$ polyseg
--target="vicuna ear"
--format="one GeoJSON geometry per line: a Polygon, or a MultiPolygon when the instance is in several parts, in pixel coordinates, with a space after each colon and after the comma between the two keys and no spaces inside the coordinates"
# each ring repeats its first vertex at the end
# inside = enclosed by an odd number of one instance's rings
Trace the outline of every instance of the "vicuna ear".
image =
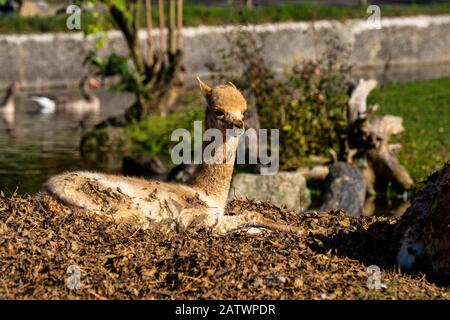
{"type": "Polygon", "coordinates": [[[227,84],[237,90],[237,88],[232,82],[228,81],[227,84]]]}
{"type": "Polygon", "coordinates": [[[205,83],[198,77],[197,76],[197,81],[198,81],[201,93],[206,97],[211,91],[211,87],[210,87],[205,83]]]}

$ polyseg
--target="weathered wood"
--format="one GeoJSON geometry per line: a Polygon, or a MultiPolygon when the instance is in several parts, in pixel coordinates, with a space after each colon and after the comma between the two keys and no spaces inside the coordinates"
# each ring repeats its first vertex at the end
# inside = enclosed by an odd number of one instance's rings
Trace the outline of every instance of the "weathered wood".
{"type": "Polygon", "coordinates": [[[377,181],[377,185],[381,185],[385,187],[391,182],[402,189],[408,190],[415,184],[408,172],[400,163],[396,157],[395,153],[401,148],[401,144],[390,144],[389,141],[391,137],[404,132],[403,121],[401,117],[389,115],[373,117],[371,120],[367,117],[379,107],[377,106],[367,106],[366,99],[371,90],[375,88],[377,84],[376,80],[361,80],[351,96],[347,113],[349,125],[349,131],[347,140],[344,145],[346,146],[343,158],[348,162],[351,163],[354,156],[364,159],[368,159],[373,167],[376,177],[385,181],[377,181]]]}
{"type": "Polygon", "coordinates": [[[378,179],[383,178],[391,182],[395,185],[398,185],[401,189],[408,190],[415,185],[408,171],[403,167],[395,156],[391,153],[387,147],[384,148],[379,150],[372,150],[368,153],[370,158],[374,164],[374,169],[376,173],[378,179]]]}
{"type": "Polygon", "coordinates": [[[306,179],[311,179],[322,180],[326,179],[326,178],[329,173],[329,167],[324,165],[317,165],[311,168],[307,167],[301,167],[297,169],[297,172],[301,173],[306,179]]]}
{"type": "MultiPolygon", "coordinates": [[[[374,211],[373,200],[375,193],[375,185],[387,188],[388,184],[392,183],[404,190],[410,189],[414,184],[408,172],[396,158],[395,153],[401,148],[401,144],[389,144],[390,138],[404,131],[401,117],[388,115],[369,118],[370,114],[379,109],[378,105],[367,105],[367,98],[369,94],[377,85],[377,81],[360,79],[349,100],[347,112],[348,130],[346,137],[342,142],[341,152],[338,158],[343,162],[332,165],[328,175],[324,201],[321,210],[338,209],[343,209],[354,215],[363,214],[367,215],[374,211]],[[366,194],[368,198],[365,204],[366,194]]],[[[301,169],[305,176],[317,174],[311,170],[301,169]]]]}
{"type": "Polygon", "coordinates": [[[374,169],[378,178],[382,177],[406,190],[410,189],[414,184],[414,183],[408,171],[403,167],[395,156],[395,152],[402,146],[398,144],[389,144],[389,139],[405,130],[402,124],[403,120],[401,117],[393,116],[386,116],[376,117],[369,122],[368,128],[374,142],[374,147],[368,153],[369,158],[374,165],[374,169]]]}
{"type": "Polygon", "coordinates": [[[365,119],[368,114],[367,97],[372,90],[377,86],[377,81],[372,79],[368,80],[360,79],[358,84],[354,91],[353,91],[349,100],[349,106],[347,116],[347,120],[350,125],[361,119],[365,119]]]}
{"type": "Polygon", "coordinates": [[[149,65],[153,65],[154,61],[153,45],[152,40],[152,34],[151,36],[153,25],[151,0],[145,0],[145,14],[146,20],[147,40],[147,64],[149,65]]]}
{"type": "Polygon", "coordinates": [[[390,138],[401,133],[405,130],[403,126],[403,119],[398,116],[387,115],[385,116],[381,116],[375,117],[368,122],[368,129],[370,132],[372,134],[383,141],[387,143],[390,138]]]}
{"type": "Polygon", "coordinates": [[[322,205],[319,210],[323,211],[327,211],[335,209],[342,209],[352,215],[360,215],[363,211],[366,194],[366,183],[363,175],[360,169],[356,165],[343,162],[339,162],[330,166],[328,175],[326,179],[325,186],[324,200],[322,205]]]}

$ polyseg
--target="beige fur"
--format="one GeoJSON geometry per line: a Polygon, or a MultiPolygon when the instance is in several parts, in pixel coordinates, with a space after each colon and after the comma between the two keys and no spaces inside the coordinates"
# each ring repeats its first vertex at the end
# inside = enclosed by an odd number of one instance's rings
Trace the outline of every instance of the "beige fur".
{"type": "MultiPolygon", "coordinates": [[[[51,194],[68,206],[75,207],[114,217],[119,219],[135,217],[145,227],[149,221],[164,223],[178,230],[183,230],[197,228],[206,228],[217,234],[221,234],[247,227],[264,227],[284,231],[299,231],[295,228],[265,219],[258,213],[247,211],[240,215],[234,216],[224,216],[224,211],[231,181],[238,140],[238,136],[234,136],[224,140],[213,156],[213,163],[205,163],[201,164],[188,185],[173,184],[127,177],[88,172],[72,172],[53,177],[45,184],[42,194],[51,194]]],[[[224,134],[226,129],[234,129],[237,133],[244,128],[244,116],[247,106],[245,99],[233,84],[221,85],[211,88],[198,78],[201,91],[208,103],[206,114],[206,128],[215,128],[221,130],[224,134]]]]}

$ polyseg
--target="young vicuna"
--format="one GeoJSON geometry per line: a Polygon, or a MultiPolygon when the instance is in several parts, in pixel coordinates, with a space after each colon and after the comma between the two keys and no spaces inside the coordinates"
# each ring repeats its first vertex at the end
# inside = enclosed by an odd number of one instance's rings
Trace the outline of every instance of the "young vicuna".
{"type": "Polygon", "coordinates": [[[239,137],[244,128],[244,114],[247,108],[246,100],[233,84],[219,85],[211,88],[198,78],[201,91],[207,102],[205,122],[205,129],[218,129],[223,135],[211,157],[200,165],[188,185],[173,184],[127,177],[87,172],[79,172],[67,173],[51,178],[44,187],[43,192],[54,196],[67,205],[119,218],[137,217],[145,225],[150,221],[165,223],[178,230],[206,228],[217,234],[221,234],[247,227],[263,227],[276,230],[298,232],[297,228],[274,222],[255,212],[245,211],[241,214],[231,216],[223,215],[229,190],[239,137]],[[227,129],[233,133],[227,135],[227,129]]]}

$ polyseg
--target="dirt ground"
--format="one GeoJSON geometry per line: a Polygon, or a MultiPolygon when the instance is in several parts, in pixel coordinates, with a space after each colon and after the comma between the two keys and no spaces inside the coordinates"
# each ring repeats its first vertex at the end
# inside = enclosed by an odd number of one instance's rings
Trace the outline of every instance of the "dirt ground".
{"type": "Polygon", "coordinates": [[[397,220],[390,218],[349,217],[342,212],[319,213],[315,212],[298,214],[277,208],[267,203],[259,204],[234,200],[229,206],[229,210],[237,213],[243,208],[257,210],[265,215],[297,225],[305,231],[302,236],[266,231],[261,234],[238,233],[222,237],[212,236],[205,232],[181,235],[159,231],[157,224],[144,231],[130,225],[120,225],[87,213],[69,210],[49,199],[38,201],[27,197],[0,195],[0,299],[213,299],[450,299],[450,287],[438,286],[422,273],[404,274],[394,267],[398,235],[396,231],[397,220]],[[366,268],[371,265],[378,265],[381,270],[381,281],[387,289],[368,290],[366,268]],[[77,265],[81,270],[80,289],[69,290],[66,285],[71,276],[66,273],[70,265],[77,265]]]}

